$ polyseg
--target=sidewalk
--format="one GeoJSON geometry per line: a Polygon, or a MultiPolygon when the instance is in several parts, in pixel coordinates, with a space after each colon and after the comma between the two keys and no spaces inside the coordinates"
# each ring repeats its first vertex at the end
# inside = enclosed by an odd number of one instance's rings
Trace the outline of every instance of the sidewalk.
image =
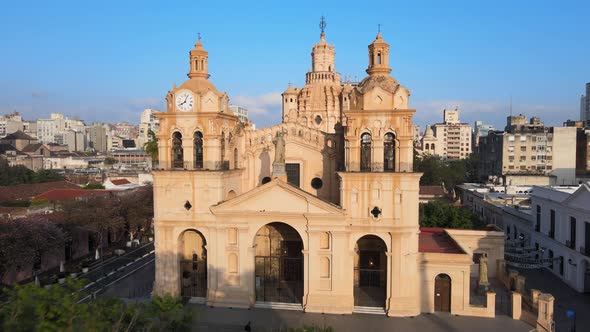
{"type": "Polygon", "coordinates": [[[568,319],[564,313],[568,310],[575,310],[577,315],[576,331],[590,331],[590,294],[586,293],[579,293],[575,291],[567,285],[551,272],[543,269],[528,270],[522,269],[518,269],[520,275],[525,276],[526,290],[537,289],[544,293],[549,293],[553,295],[555,299],[554,314],[554,320],[556,324],[556,332],[571,332],[571,319],[568,319]]]}
{"type": "Polygon", "coordinates": [[[289,328],[297,328],[306,326],[333,327],[335,332],[358,331],[418,331],[422,332],[437,331],[465,331],[490,332],[505,331],[526,332],[531,331],[532,327],[521,321],[512,319],[504,315],[500,315],[495,318],[482,318],[458,316],[453,316],[446,313],[424,314],[416,317],[392,318],[381,315],[358,314],[342,315],[307,313],[300,311],[260,309],[240,309],[212,308],[197,304],[187,304],[196,314],[193,331],[217,331],[221,332],[244,331],[244,326],[250,322],[252,331],[260,331],[269,332],[289,328]]]}

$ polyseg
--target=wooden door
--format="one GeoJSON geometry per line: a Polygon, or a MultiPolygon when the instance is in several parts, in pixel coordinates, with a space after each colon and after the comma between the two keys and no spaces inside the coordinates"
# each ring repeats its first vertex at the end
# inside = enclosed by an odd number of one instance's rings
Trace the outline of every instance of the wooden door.
{"type": "Polygon", "coordinates": [[[451,280],[449,276],[445,274],[441,274],[436,277],[435,282],[435,311],[450,312],[451,296],[451,280]]]}

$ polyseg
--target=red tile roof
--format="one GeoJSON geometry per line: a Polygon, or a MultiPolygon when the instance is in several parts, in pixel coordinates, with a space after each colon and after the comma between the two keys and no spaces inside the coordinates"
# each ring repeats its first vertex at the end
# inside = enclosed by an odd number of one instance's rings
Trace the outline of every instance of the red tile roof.
{"type": "Polygon", "coordinates": [[[448,234],[443,228],[421,228],[420,230],[421,232],[419,236],[419,252],[432,253],[462,254],[466,254],[461,248],[448,234]]]}
{"type": "Polygon", "coordinates": [[[56,190],[51,190],[35,197],[34,196],[34,200],[60,201],[73,199],[81,197],[96,195],[105,195],[111,192],[108,190],[96,190],[74,189],[54,189],[56,190]]]}
{"type": "Polygon", "coordinates": [[[419,195],[438,196],[445,196],[445,192],[442,187],[443,186],[420,186],[419,189],[419,195]]]}
{"type": "Polygon", "coordinates": [[[112,182],[113,184],[118,186],[119,185],[130,184],[131,182],[126,179],[118,179],[114,180],[111,180],[111,184],[112,182]]]}
{"type": "Polygon", "coordinates": [[[66,181],[56,181],[54,182],[49,182],[33,184],[23,184],[11,186],[0,186],[0,202],[6,202],[27,201],[36,196],[53,189],[79,189],[80,187],[73,183],[66,181]]]}

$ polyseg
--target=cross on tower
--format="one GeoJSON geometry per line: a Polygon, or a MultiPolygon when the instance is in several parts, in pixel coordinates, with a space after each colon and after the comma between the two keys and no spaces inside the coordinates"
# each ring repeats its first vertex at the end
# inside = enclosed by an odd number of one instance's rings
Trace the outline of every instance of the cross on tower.
{"type": "Polygon", "coordinates": [[[197,33],[198,37],[199,42],[201,39],[201,33],[199,32],[197,33]]]}
{"type": "Polygon", "coordinates": [[[327,25],[325,19],[323,15],[321,18],[321,20],[319,26],[321,30],[322,33],[324,33],[324,31],[327,25]]]}
{"type": "Polygon", "coordinates": [[[378,31],[380,34],[381,30],[381,24],[378,24],[378,31]]]}

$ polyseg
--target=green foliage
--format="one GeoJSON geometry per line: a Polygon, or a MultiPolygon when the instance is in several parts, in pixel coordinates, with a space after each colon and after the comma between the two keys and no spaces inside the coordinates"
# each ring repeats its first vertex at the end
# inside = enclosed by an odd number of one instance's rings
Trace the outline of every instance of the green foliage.
{"type": "Polygon", "coordinates": [[[34,174],[33,179],[33,183],[36,183],[51,182],[64,180],[64,177],[58,173],[54,170],[39,170],[34,174]]]}
{"type": "Polygon", "coordinates": [[[184,331],[189,330],[192,322],[192,311],[185,310],[183,304],[178,299],[174,298],[169,295],[165,295],[164,297],[152,297],[152,301],[147,303],[146,308],[145,307],[147,316],[152,318],[150,329],[150,331],[184,331]]]}
{"type": "Polygon", "coordinates": [[[29,201],[15,201],[11,202],[0,202],[0,206],[11,207],[28,207],[32,205],[33,204],[29,201]]]}
{"type": "Polygon", "coordinates": [[[185,309],[179,299],[168,296],[162,297],[153,297],[151,302],[135,304],[127,304],[116,298],[106,298],[87,303],[79,303],[82,297],[81,290],[85,282],[68,279],[64,285],[54,285],[47,289],[30,284],[15,287],[7,292],[9,300],[6,304],[0,307],[0,329],[4,331],[24,332],[29,331],[88,331],[107,332],[140,331],[144,332],[169,331],[185,331],[190,330],[192,319],[191,311],[185,309]]]}
{"type": "Polygon", "coordinates": [[[145,143],[143,147],[145,152],[151,156],[152,160],[158,160],[158,144],[157,139],[155,134],[152,130],[148,130],[148,142],[145,143]]]}
{"type": "Polygon", "coordinates": [[[466,209],[451,205],[444,201],[432,201],[425,204],[420,204],[419,210],[420,214],[420,227],[438,227],[447,228],[470,229],[478,229],[485,226],[483,222],[473,213],[466,209]]]}
{"type": "Polygon", "coordinates": [[[116,160],[115,159],[111,157],[107,157],[106,159],[105,157],[104,164],[107,165],[112,165],[116,163],[116,160]]]}
{"type": "Polygon", "coordinates": [[[476,155],[472,155],[467,159],[447,161],[433,156],[425,156],[421,159],[415,156],[414,163],[414,171],[424,173],[420,181],[420,185],[441,185],[443,182],[447,189],[452,189],[458,184],[469,182],[477,182],[479,179],[479,175],[477,171],[477,162],[478,158],[476,155]]]}
{"type": "Polygon", "coordinates": [[[105,189],[105,187],[101,184],[96,183],[94,184],[89,183],[81,188],[83,189],[92,190],[101,189],[105,189]]]}
{"type": "Polygon", "coordinates": [[[63,180],[63,177],[54,170],[40,170],[35,172],[21,165],[11,167],[6,159],[0,158],[0,186],[5,186],[21,184],[39,183],[63,180]]]}

